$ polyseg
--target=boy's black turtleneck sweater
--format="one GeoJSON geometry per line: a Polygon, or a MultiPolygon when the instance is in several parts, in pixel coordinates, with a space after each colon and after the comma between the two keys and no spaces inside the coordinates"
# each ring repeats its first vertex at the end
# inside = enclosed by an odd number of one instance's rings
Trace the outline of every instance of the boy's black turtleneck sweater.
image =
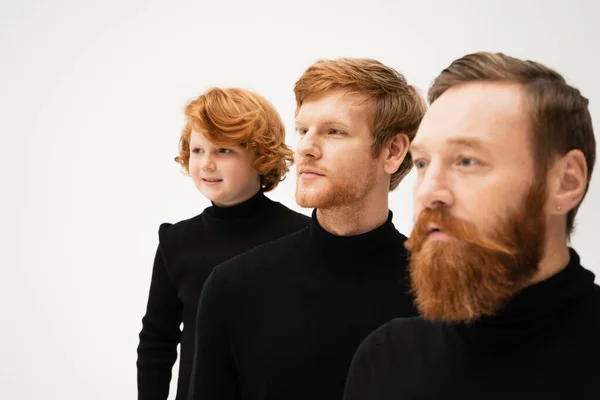
{"type": "Polygon", "coordinates": [[[159,244],[155,258],[146,313],[142,320],[143,327],[139,335],[139,341],[137,365],[138,371],[138,400],[167,400],[173,365],[177,357],[177,345],[181,342],[177,399],[185,399],[188,391],[194,348],[196,310],[201,288],[214,266],[252,248],[300,230],[310,223],[310,218],[269,199],[260,191],[246,202],[230,207],[219,207],[214,204],[195,217],[175,224],[163,223],[159,229],[159,244]],[[183,332],[179,329],[183,321],[183,332]]]}
{"type": "Polygon", "coordinates": [[[347,383],[344,400],[438,399],[442,398],[481,399],[491,400],[498,399],[600,399],[600,287],[594,284],[594,274],[581,266],[579,256],[570,248],[570,262],[563,270],[546,280],[535,284],[517,293],[498,315],[484,318],[470,325],[423,321],[423,318],[396,319],[376,330],[362,343],[353,360],[347,383]]]}
{"type": "Polygon", "coordinates": [[[354,352],[364,338],[377,327],[396,317],[417,315],[411,296],[407,295],[406,252],[403,245],[406,238],[395,229],[390,211],[386,223],[371,231],[356,236],[337,236],[329,233],[321,227],[313,210],[313,221],[310,226],[294,234],[260,247],[218,266],[207,280],[201,296],[197,321],[196,352],[189,399],[216,400],[297,400],[341,399],[349,366],[354,352]]]}

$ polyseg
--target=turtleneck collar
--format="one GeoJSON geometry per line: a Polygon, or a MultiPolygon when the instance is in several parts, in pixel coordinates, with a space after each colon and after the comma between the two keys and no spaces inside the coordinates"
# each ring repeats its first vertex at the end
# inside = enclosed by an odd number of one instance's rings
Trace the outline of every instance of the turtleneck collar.
{"type": "Polygon", "coordinates": [[[205,213],[214,218],[224,220],[240,218],[246,217],[255,214],[266,207],[266,206],[272,202],[264,194],[261,188],[253,197],[241,203],[227,207],[221,207],[212,202],[212,206],[208,207],[205,211],[205,213]]]}
{"type": "Polygon", "coordinates": [[[393,215],[392,211],[388,211],[388,217],[385,223],[370,231],[361,234],[348,236],[341,236],[335,235],[325,230],[320,224],[317,218],[316,208],[312,213],[312,221],[309,232],[309,242],[311,247],[318,252],[320,256],[338,260],[343,259],[357,261],[376,261],[381,258],[389,257],[390,250],[390,246],[402,246],[403,241],[407,238],[398,232],[392,222],[393,215]]]}
{"type": "Polygon", "coordinates": [[[484,317],[472,325],[462,325],[462,329],[479,342],[483,344],[500,346],[515,344],[538,332],[554,322],[560,320],[560,314],[564,312],[571,306],[583,298],[593,290],[595,275],[581,266],[579,256],[574,249],[569,248],[570,260],[566,267],[556,274],[545,280],[529,286],[517,293],[497,315],[484,317]]]}

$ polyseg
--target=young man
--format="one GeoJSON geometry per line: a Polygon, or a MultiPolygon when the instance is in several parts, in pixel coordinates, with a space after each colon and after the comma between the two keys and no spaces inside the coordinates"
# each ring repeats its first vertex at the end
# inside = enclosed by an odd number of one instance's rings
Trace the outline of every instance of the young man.
{"type": "Polygon", "coordinates": [[[459,58],[440,74],[429,91],[430,108],[410,149],[418,174],[415,190],[416,225],[406,246],[411,252],[410,271],[412,287],[422,318],[396,319],[377,330],[362,343],[353,360],[344,400],[431,399],[447,398],[478,399],[599,399],[600,391],[600,287],[594,284],[594,275],[582,266],[575,250],[567,246],[577,211],[587,191],[595,161],[596,144],[587,100],[554,71],[538,63],[516,59],[502,54],[478,53],[459,58]]]}
{"type": "Polygon", "coordinates": [[[204,287],[198,310],[195,362],[189,398],[206,400],[337,399],[342,398],[348,367],[358,345],[375,328],[395,317],[416,315],[409,289],[403,236],[394,227],[388,205],[389,191],[397,186],[412,166],[406,155],[410,141],[414,136],[426,108],[424,99],[398,72],[374,60],[362,59],[321,60],[309,67],[295,85],[297,105],[296,128],[298,133],[297,158],[298,177],[296,199],[301,206],[314,208],[312,225],[296,233],[261,247],[215,268],[204,287]]]}
{"type": "Polygon", "coordinates": [[[245,90],[212,88],[187,105],[185,112],[187,122],[180,139],[180,153],[176,160],[189,174],[197,189],[213,204],[196,217],[173,224],[163,223],[159,230],[159,244],[155,259],[149,296],[138,348],[138,399],[167,400],[172,368],[177,356],[176,346],[181,342],[177,399],[186,399],[194,351],[195,321],[197,305],[203,283],[215,265],[256,246],[300,230],[311,222],[309,218],[268,199],[263,193],[274,189],[285,175],[292,160],[293,152],[284,144],[285,128],[276,110],[267,100],[255,93],[245,90]],[[183,321],[183,332],[179,328],[183,321]]]}

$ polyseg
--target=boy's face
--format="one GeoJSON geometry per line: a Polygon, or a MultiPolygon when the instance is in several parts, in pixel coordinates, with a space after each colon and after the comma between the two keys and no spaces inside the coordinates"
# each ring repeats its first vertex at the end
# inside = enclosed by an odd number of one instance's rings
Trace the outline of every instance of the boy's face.
{"type": "Polygon", "coordinates": [[[252,197],[260,189],[260,178],[258,170],[252,166],[253,157],[244,147],[238,145],[224,148],[215,145],[211,142],[201,133],[192,130],[190,138],[190,148],[189,171],[191,177],[198,190],[207,198],[219,206],[232,206],[240,203],[252,197]]]}

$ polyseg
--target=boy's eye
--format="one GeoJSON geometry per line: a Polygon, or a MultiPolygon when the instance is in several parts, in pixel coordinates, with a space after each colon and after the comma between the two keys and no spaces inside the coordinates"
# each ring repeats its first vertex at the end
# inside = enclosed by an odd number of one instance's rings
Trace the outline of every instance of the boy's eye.
{"type": "Polygon", "coordinates": [[[220,148],[219,151],[221,153],[230,153],[232,152],[231,149],[224,148],[220,148]]]}

